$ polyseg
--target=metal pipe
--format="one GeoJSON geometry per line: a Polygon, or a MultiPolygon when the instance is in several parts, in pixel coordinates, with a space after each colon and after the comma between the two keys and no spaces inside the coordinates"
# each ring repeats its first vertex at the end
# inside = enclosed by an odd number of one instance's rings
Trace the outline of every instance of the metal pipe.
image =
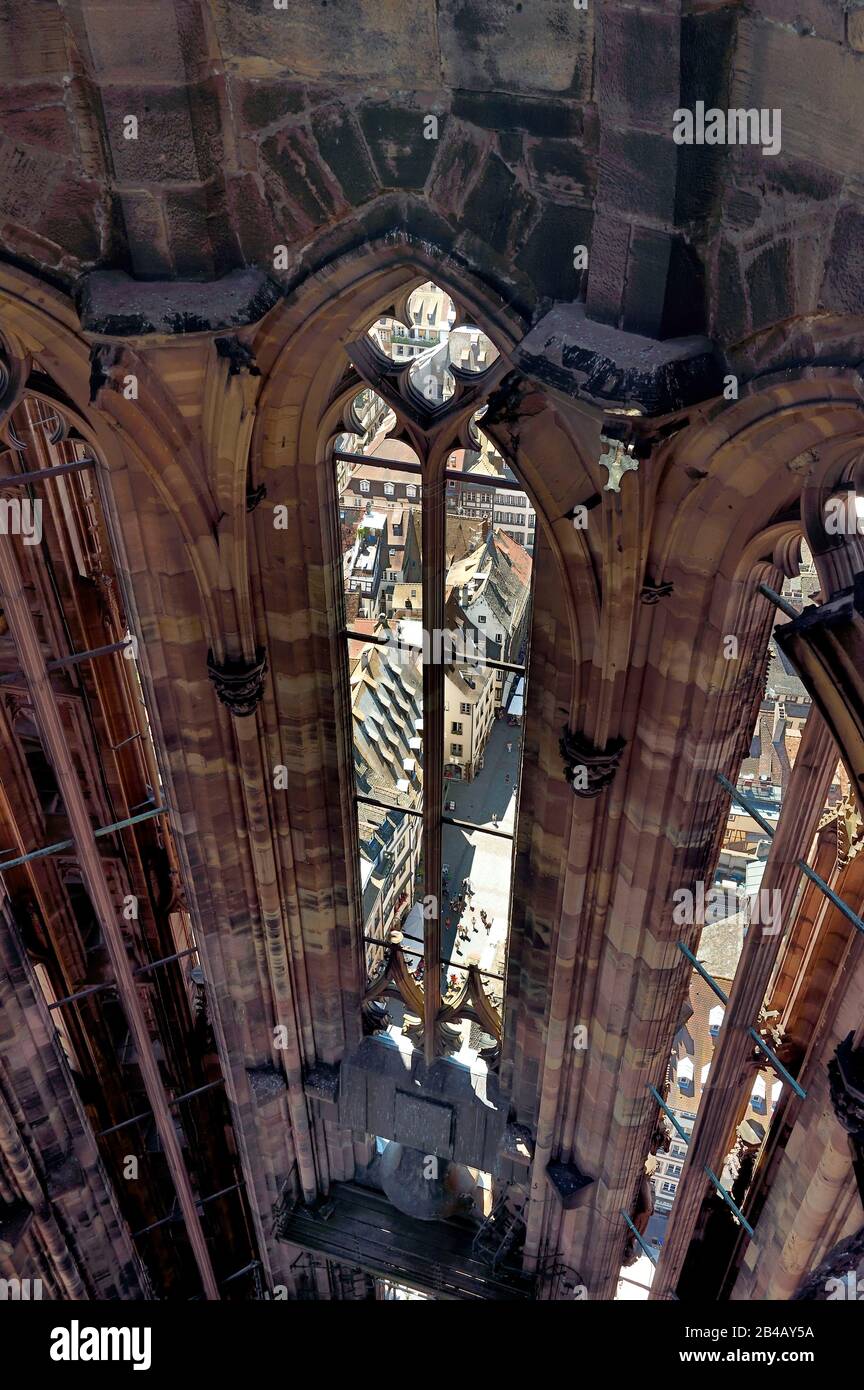
{"type": "Polygon", "coordinates": [[[504,839],[512,842],[514,837],[513,833],[484,827],[470,822],[447,815],[442,815],[441,820],[443,825],[449,825],[469,831],[504,839]]]}
{"type": "Polygon", "coordinates": [[[143,974],[176,960],[198,953],[198,947],[194,946],[141,966],[136,969],[134,973],[137,975],[143,974]]]}
{"type": "MultiPolygon", "coordinates": [[[[796,865],[823,893],[842,914],[859,930],[864,932],[864,920],[835,893],[829,886],[803,859],[795,859],[796,865]]],[[[768,835],[773,838],[775,831],[768,823],[763,820],[749,799],[720,774],[716,774],[718,782],[735,797],[768,835]]]]}
{"type": "Polygon", "coordinates": [[[722,774],[716,773],[716,779],[730,794],[751,816],[772,840],[776,829],[766,821],[750,799],[742,793],[726,778],[722,774]]]}
{"type": "Polygon", "coordinates": [[[655,1087],[649,1082],[648,1089],[656,1100],[673,1125],[677,1133],[684,1143],[689,1145],[690,1141],[690,1137],[679,1124],[673,1112],[660,1095],[655,1087]]]}
{"type": "MultiPolygon", "coordinates": [[[[132,1239],[136,1239],[146,1233],[163,1225],[182,1220],[182,1215],[173,1212],[167,1216],[134,1233],[132,1239]]],[[[246,1184],[239,1182],[197,1200],[197,1206],[201,1207],[223,1196],[240,1189],[246,1184]]],[[[228,1281],[223,1279],[220,1284],[228,1281]]],[[[247,1266],[248,1270],[254,1266],[247,1266]]]]}
{"type": "Polygon", "coordinates": [[[840,912],[859,930],[864,932],[864,920],[853,911],[802,858],[794,861],[808,879],[818,887],[834,906],[840,912]]]}
{"type": "Polygon", "coordinates": [[[397,806],[391,805],[378,799],[366,796],[359,793],[355,795],[355,800],[361,804],[373,806],[386,811],[400,812],[422,818],[423,812],[410,807],[397,806]]]}
{"type": "MultiPolygon", "coordinates": [[[[522,674],[527,670],[524,664],[507,662],[477,654],[461,658],[454,657],[451,662],[442,664],[457,666],[483,667],[522,674]]],[[[381,636],[374,634],[362,633],[350,628],[343,628],[341,637],[383,647],[391,647],[396,650],[422,651],[421,647],[394,639],[392,634],[381,636]]]]}
{"type": "MultiPolygon", "coordinates": [[[[75,848],[75,841],[65,840],[27,853],[10,861],[0,862],[0,873],[19,866],[36,859],[48,856],[55,853],[75,848]]],[[[103,837],[125,828],[167,813],[165,807],[154,807],[149,811],[125,818],[91,831],[92,836],[96,838],[103,837]]]]}
{"type": "Polygon", "coordinates": [[[0,477],[0,488],[12,487],[25,485],[48,478],[73,472],[77,472],[94,466],[95,460],[88,458],[25,473],[0,477]]]}
{"type": "Polygon", "coordinates": [[[764,583],[760,583],[757,590],[787,616],[794,620],[800,616],[800,612],[782,596],[764,583]]]}
{"type": "Polygon", "coordinates": [[[49,1010],[55,1010],[84,997],[100,992],[117,988],[113,981],[109,981],[103,983],[90,986],[84,988],[47,1005],[49,1010]]]}
{"type": "Polygon", "coordinates": [[[807,1094],[779,1060],[752,1026],[748,1031],[752,1038],[769,1059],[775,1069],[790,1085],[801,1099],[806,1099],[807,1094]]]}
{"type": "MultiPolygon", "coordinates": [[[[224,1085],[224,1077],[217,1080],[186,1092],[172,1098],[167,1098],[167,1103],[173,1106],[186,1101],[200,1094],[224,1085]]],[[[110,1134],[146,1119],[153,1119],[152,1111],[147,1111],[135,1115],[106,1129],[97,1132],[97,1138],[110,1134]]]]}
{"type": "Polygon", "coordinates": [[[684,943],[678,941],[677,946],[694,968],[709,985],[724,1005],[728,1005],[729,998],[684,943]]]}
{"type": "Polygon", "coordinates": [[[621,1214],[644,1253],[649,1259],[653,1265],[657,1265],[657,1258],[647,1244],[627,1213],[622,1209],[621,1214]]]}
{"type": "Polygon", "coordinates": [[[755,1233],[753,1229],[730,1195],[708,1165],[706,1164],[703,1169],[714,1185],[718,1192],[736,1216],[750,1236],[754,1237],[755,1233]]]}
{"type": "MultiPolygon", "coordinates": [[[[46,664],[46,669],[52,671],[81,663],[85,661],[122,650],[129,645],[129,638],[122,641],[92,649],[81,653],[74,653],[64,657],[50,660],[46,664]]],[[[0,684],[23,680],[25,672],[18,670],[0,676],[0,684]]]]}

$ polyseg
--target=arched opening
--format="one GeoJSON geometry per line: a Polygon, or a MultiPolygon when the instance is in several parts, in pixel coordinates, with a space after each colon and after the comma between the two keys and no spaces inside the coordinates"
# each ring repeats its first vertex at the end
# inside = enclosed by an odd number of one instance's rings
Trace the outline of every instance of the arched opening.
{"type": "Polygon", "coordinates": [[[344,387],[343,432],[330,435],[342,574],[340,632],[347,664],[366,984],[363,1015],[366,1029],[425,1043],[427,1056],[448,1053],[468,1062],[497,1059],[500,1050],[529,643],[536,512],[514,470],[483,431],[484,381],[499,350],[432,281],[424,281],[401,298],[400,319],[380,314],[348,352],[363,386],[355,395],[344,387]],[[430,702],[441,726],[432,743],[425,710],[430,702]],[[430,746],[439,765],[428,766],[430,746]]]}

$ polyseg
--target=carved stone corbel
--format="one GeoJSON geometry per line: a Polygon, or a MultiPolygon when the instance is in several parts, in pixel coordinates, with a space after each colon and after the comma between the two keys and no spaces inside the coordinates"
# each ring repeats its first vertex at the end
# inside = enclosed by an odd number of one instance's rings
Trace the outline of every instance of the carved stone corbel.
{"type": "Polygon", "coordinates": [[[583,798],[594,798],[611,784],[618,769],[625,744],[624,740],[618,739],[612,740],[601,750],[593,747],[579,734],[564,726],[559,745],[566,777],[576,795],[583,798]]]}
{"type": "Polygon", "coordinates": [[[662,598],[670,596],[674,590],[673,582],[663,582],[655,583],[649,580],[643,586],[640,592],[640,601],[647,605],[654,605],[662,598]]]}
{"type": "Polygon", "coordinates": [[[227,661],[221,665],[215,662],[212,651],[208,652],[207,664],[208,674],[215,686],[217,697],[236,717],[247,717],[253,714],[262,698],[267,667],[266,653],[263,648],[257,648],[255,662],[227,661]]]}
{"type": "Polygon", "coordinates": [[[228,374],[229,378],[239,374],[244,371],[248,372],[250,376],[260,376],[261,372],[256,363],[254,355],[250,347],[235,336],[224,336],[213,340],[218,356],[228,361],[229,365],[228,374]]]}

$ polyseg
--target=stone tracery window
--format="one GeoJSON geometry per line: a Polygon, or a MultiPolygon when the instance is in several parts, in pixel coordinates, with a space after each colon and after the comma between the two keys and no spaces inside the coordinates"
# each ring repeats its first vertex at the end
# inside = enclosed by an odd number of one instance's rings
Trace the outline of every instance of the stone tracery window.
{"type": "Polygon", "coordinates": [[[522,490],[519,481],[480,425],[485,398],[507,369],[489,338],[465,319],[449,296],[427,281],[372,324],[365,336],[348,347],[343,430],[333,442],[343,600],[342,621],[350,697],[366,983],[364,1025],[423,1045],[428,1061],[442,1052],[494,1062],[500,1049],[533,576],[532,555],[498,523],[495,503],[522,490]]]}

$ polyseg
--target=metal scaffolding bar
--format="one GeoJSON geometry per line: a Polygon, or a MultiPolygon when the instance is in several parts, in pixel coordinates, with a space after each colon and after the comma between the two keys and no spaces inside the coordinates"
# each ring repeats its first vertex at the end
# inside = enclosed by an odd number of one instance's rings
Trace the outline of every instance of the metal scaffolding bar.
{"type": "Polygon", "coordinates": [[[96,1138],[101,1138],[114,1133],[144,1120],[152,1120],[152,1111],[147,1110],[100,1131],[96,1132],[96,1138]]]}
{"type": "MultiPolygon", "coordinates": [[[[167,1216],[134,1233],[132,1239],[136,1239],[146,1233],[163,1225],[183,1220],[182,1215],[175,1211],[167,1216]]],[[[196,1204],[199,1208],[223,1196],[241,1189],[245,1184],[241,1181],[207,1196],[207,1197],[197,1199],[196,1204]]],[[[219,1283],[227,1282],[223,1280],[219,1283]]]]}
{"type": "Polygon", "coordinates": [[[751,799],[741,792],[722,774],[716,773],[716,779],[748,813],[772,840],[776,830],[761,814],[751,799]]]}
{"type": "MultiPolygon", "coordinates": [[[[119,642],[91,649],[84,652],[71,654],[65,657],[50,660],[46,664],[46,669],[52,671],[79,664],[91,659],[123,650],[130,644],[130,639],[126,638],[119,642]]],[[[20,669],[0,676],[0,684],[23,680],[26,674],[20,669]]]]}
{"type": "Polygon", "coordinates": [[[706,1164],[703,1169],[715,1187],[752,1239],[756,1233],[730,1195],[708,1165],[706,1164]]]}
{"type": "Polygon", "coordinates": [[[644,1253],[649,1259],[653,1265],[657,1265],[657,1258],[645,1241],[626,1211],[622,1210],[621,1214],[630,1230],[644,1253]]]}
{"type": "Polygon", "coordinates": [[[795,1079],[783,1065],[753,1027],[748,1030],[752,1038],[769,1059],[775,1069],[790,1085],[801,1099],[806,1099],[807,1094],[795,1079]]]}
{"type": "Polygon", "coordinates": [[[799,611],[781,595],[764,583],[760,583],[757,590],[787,616],[791,619],[797,619],[800,615],[799,611]]]}
{"type": "Polygon", "coordinates": [[[802,859],[798,859],[796,863],[806,877],[818,887],[829,900],[836,909],[860,931],[864,932],[864,920],[849,907],[809,865],[802,859]]]}
{"type": "Polygon", "coordinates": [[[423,812],[414,808],[391,805],[378,799],[360,794],[355,794],[355,800],[360,804],[370,805],[389,812],[399,812],[417,817],[422,818],[423,812]]]}
{"type": "MultiPolygon", "coordinates": [[[[172,1098],[166,1098],[169,1106],[177,1105],[205,1092],[224,1085],[224,1078],[215,1081],[181,1094],[172,1098]]],[[[142,1112],[97,1133],[96,1137],[100,1138],[128,1127],[143,1120],[154,1118],[152,1111],[142,1112]]]]}
{"type": "Polygon", "coordinates": [[[512,842],[514,838],[514,833],[478,825],[449,815],[441,815],[442,824],[449,825],[472,832],[504,839],[512,842]]]}
{"type": "Polygon", "coordinates": [[[116,989],[116,986],[113,981],[109,981],[83,988],[61,999],[51,1003],[47,1006],[50,1011],[58,1009],[68,1004],[90,995],[107,990],[116,989]]]}
{"type": "Polygon", "coordinates": [[[709,985],[724,1005],[728,1005],[729,998],[695,956],[684,943],[678,941],[677,946],[694,968],[709,985]]]}
{"type": "MultiPolygon", "coordinates": [[[[795,861],[796,865],[807,878],[816,885],[831,902],[856,928],[864,933],[864,920],[835,893],[830,887],[806,862],[802,857],[795,861]]],[[[775,832],[773,827],[763,820],[749,798],[738,790],[722,774],[717,774],[717,780],[748,812],[772,839],[775,832]]]]}
{"type": "Polygon", "coordinates": [[[194,946],[136,968],[134,973],[137,975],[143,974],[160,967],[166,964],[194,954],[198,954],[198,946],[194,946]]]}
{"type": "MultiPolygon", "coordinates": [[[[801,1099],[806,1099],[806,1093],[779,1060],[753,1027],[749,1027],[749,1034],[768,1058],[779,1074],[790,1084],[801,1099]]],[[[711,976],[684,944],[679,941],[677,945],[684,955],[721,1000],[724,1006],[728,1006],[729,998],[716,983],[711,976]]]]}
{"type": "MultiPolygon", "coordinates": [[[[382,647],[391,647],[395,650],[406,651],[423,651],[415,644],[400,641],[394,638],[392,633],[385,636],[360,632],[351,628],[343,628],[340,635],[344,638],[382,647]]],[[[482,667],[521,674],[527,670],[524,664],[508,662],[475,654],[459,658],[454,652],[452,660],[443,665],[482,667]]]]}
{"type": "Polygon", "coordinates": [[[68,463],[34,471],[0,477],[0,489],[25,485],[53,477],[83,470],[95,466],[95,459],[87,458],[68,463]]]}
{"type": "Polygon", "coordinates": [[[335,450],[332,455],[333,461],[348,462],[355,462],[376,467],[392,468],[396,471],[420,475],[424,472],[421,464],[408,461],[399,461],[382,457],[335,450]]]}
{"type": "MultiPolygon", "coordinates": [[[[49,1010],[54,1010],[92,994],[107,990],[116,989],[116,983],[111,981],[85,987],[48,1005],[49,1010]]],[[[198,952],[198,947],[192,947],[185,950],[136,968],[134,973],[139,976],[173,961],[198,952]]]]}
{"type": "Polygon", "coordinates": [[[651,1093],[671,1122],[677,1133],[684,1143],[689,1145],[690,1141],[690,1137],[679,1124],[676,1117],[673,1112],[660,1095],[658,1091],[650,1082],[647,1088],[651,1093]]]}
{"type": "MultiPolygon", "coordinates": [[[[64,840],[17,857],[12,860],[0,862],[0,873],[40,858],[59,852],[75,848],[75,842],[71,840],[64,840]]],[[[104,837],[118,830],[146,821],[163,814],[167,814],[167,807],[155,807],[148,811],[122,819],[103,827],[90,831],[95,838],[104,837]]]]}

